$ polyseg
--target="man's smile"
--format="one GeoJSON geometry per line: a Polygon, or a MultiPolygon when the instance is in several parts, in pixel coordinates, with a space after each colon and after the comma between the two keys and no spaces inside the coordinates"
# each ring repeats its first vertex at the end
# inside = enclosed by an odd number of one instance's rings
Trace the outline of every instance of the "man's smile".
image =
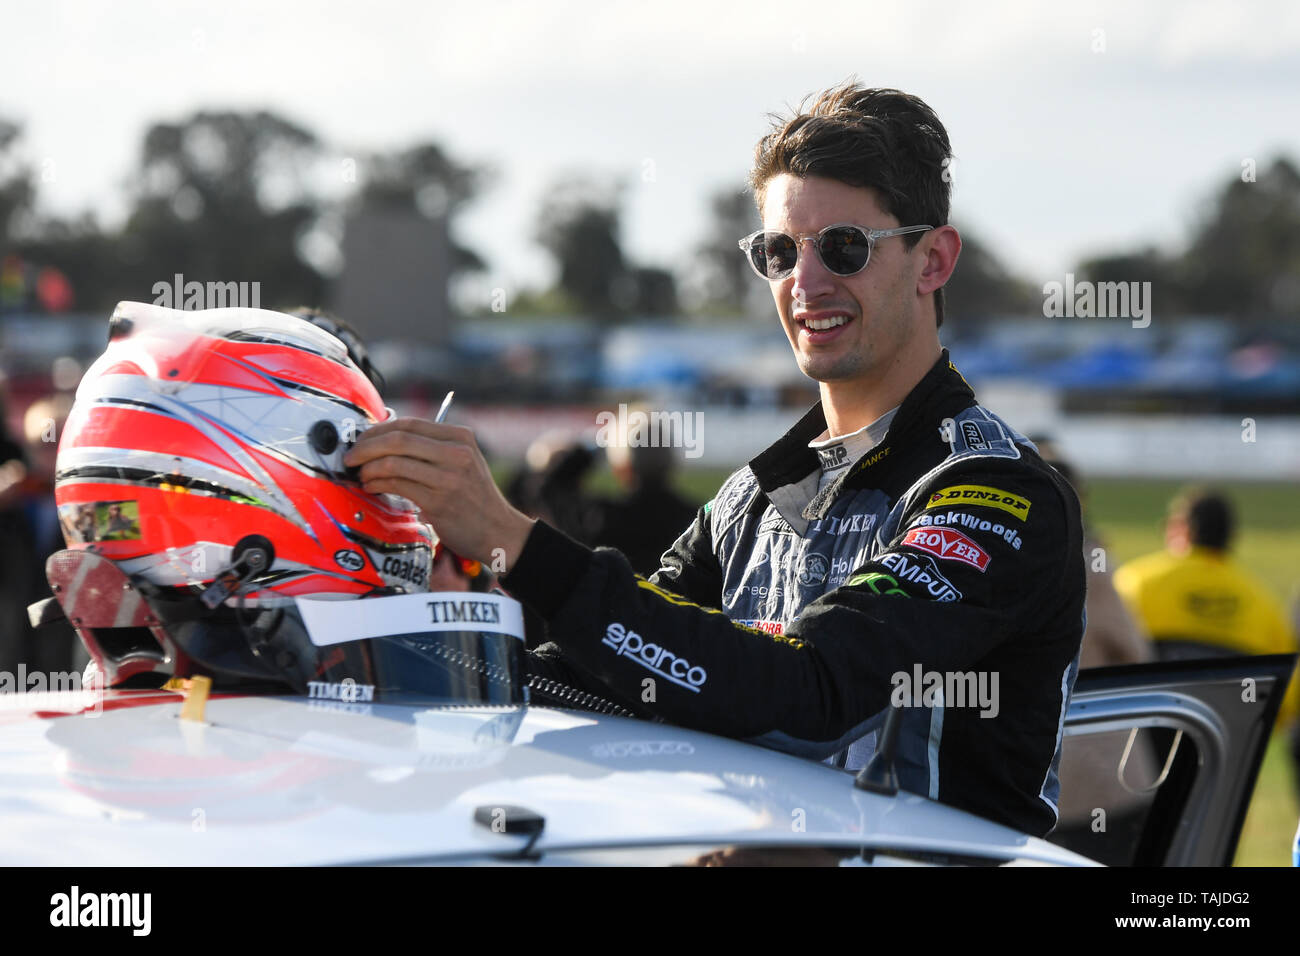
{"type": "Polygon", "coordinates": [[[800,339],[814,345],[829,342],[839,336],[845,328],[854,321],[854,317],[847,312],[839,310],[806,311],[794,317],[800,339]]]}

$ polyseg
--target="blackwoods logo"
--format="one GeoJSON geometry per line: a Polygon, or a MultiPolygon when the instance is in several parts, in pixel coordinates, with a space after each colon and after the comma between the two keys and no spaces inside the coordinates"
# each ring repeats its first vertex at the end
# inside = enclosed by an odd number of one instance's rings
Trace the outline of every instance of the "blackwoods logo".
{"type": "Polygon", "coordinates": [[[131,927],[135,936],[148,936],[151,931],[151,893],[81,893],[78,886],[73,885],[69,893],[56,893],[51,898],[50,926],[58,927],[131,927]]]}
{"type": "Polygon", "coordinates": [[[891,705],[895,707],[910,707],[979,708],[981,718],[995,718],[999,712],[999,672],[951,672],[923,671],[919,663],[914,665],[911,673],[900,671],[891,675],[891,705]]]}
{"type": "Polygon", "coordinates": [[[177,273],[170,284],[165,281],[156,282],[151,289],[154,296],[153,304],[167,308],[191,311],[220,308],[260,308],[260,282],[211,282],[185,281],[183,274],[177,273]]]}
{"type": "Polygon", "coordinates": [[[686,458],[699,458],[702,454],[703,412],[659,411],[647,412],[639,410],[629,411],[627,403],[620,403],[617,413],[610,411],[600,411],[596,417],[597,426],[596,444],[603,448],[682,447],[686,458]]]}
{"type": "Polygon", "coordinates": [[[697,693],[707,680],[707,673],[704,668],[690,665],[688,661],[653,643],[646,643],[638,633],[626,630],[621,623],[611,622],[601,643],[616,650],[617,656],[626,656],[648,670],[688,690],[697,693]]]}
{"type": "Polygon", "coordinates": [[[1096,283],[1086,280],[1076,282],[1074,273],[1067,273],[1065,283],[1050,281],[1043,285],[1043,316],[1051,318],[1061,317],[1100,318],[1131,318],[1133,328],[1147,328],[1151,321],[1151,282],[1104,282],[1096,283]]]}
{"type": "Polygon", "coordinates": [[[1015,530],[1002,524],[959,512],[950,512],[932,515],[924,514],[917,517],[916,526],[943,525],[955,526],[959,525],[968,529],[989,532],[1001,537],[1016,550],[1020,550],[1022,546],[1022,538],[1015,530]]]}

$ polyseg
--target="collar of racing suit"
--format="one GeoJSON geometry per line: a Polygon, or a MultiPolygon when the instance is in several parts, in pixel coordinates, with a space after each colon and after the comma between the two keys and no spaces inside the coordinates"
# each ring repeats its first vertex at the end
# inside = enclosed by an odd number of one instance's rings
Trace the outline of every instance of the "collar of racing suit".
{"type": "MultiPolygon", "coordinates": [[[[914,455],[946,454],[948,442],[942,436],[942,422],[975,404],[975,393],[952,363],[947,349],[943,349],[939,359],[904,399],[882,441],[808,502],[802,516],[812,521],[823,517],[843,488],[872,486],[901,493],[915,478],[915,469],[907,467],[914,455]]],[[[827,428],[820,399],[787,433],[748,463],[762,492],[769,496],[782,487],[799,483],[821,467],[815,451],[807,445],[827,428]]]]}

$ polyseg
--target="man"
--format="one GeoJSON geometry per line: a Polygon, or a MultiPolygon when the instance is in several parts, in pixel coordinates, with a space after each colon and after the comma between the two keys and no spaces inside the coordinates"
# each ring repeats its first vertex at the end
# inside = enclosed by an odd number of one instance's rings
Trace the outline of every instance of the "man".
{"type": "MultiPolygon", "coordinates": [[[[1115,584],[1119,594],[1153,638],[1158,658],[1167,660],[1247,654],[1294,653],[1297,644],[1280,601],[1232,559],[1230,553],[1236,522],[1231,503],[1222,493],[1195,488],[1178,495],[1171,503],[1165,532],[1166,550],[1132,560],[1115,571],[1115,584]]],[[[1296,712],[1299,687],[1294,680],[1279,716],[1279,724],[1287,723],[1296,712]]]]}
{"type": "Polygon", "coordinates": [[[1022,437],[980,406],[940,345],[941,290],[957,262],[961,238],[948,224],[950,144],[941,122],[921,100],[899,92],[847,86],[823,93],[807,112],[777,126],[758,145],[752,179],[765,230],[741,242],[754,268],[768,283],[799,368],[819,382],[821,399],[786,435],[731,476],[664,556],[650,580],[638,578],[617,551],[590,550],[507,506],[468,430],[404,419],[367,430],[349,455],[367,490],[403,494],[421,507],[440,535],[456,552],[504,567],[503,585],[545,619],[555,644],[530,657],[536,671],[595,689],[636,712],[858,768],[869,757],[891,701],[904,709],[896,767],[903,787],[1039,835],[1055,823],[1060,740],[1081,638],[1084,582],[1078,502],[1071,490],[1022,437]]]}

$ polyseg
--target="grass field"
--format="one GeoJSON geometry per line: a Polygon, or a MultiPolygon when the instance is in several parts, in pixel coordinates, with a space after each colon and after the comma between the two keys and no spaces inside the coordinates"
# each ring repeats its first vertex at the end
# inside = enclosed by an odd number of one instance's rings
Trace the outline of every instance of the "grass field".
{"type": "MultiPolygon", "coordinates": [[[[1235,552],[1237,559],[1259,577],[1289,607],[1300,586],[1300,489],[1293,483],[1238,483],[1218,483],[1237,505],[1240,528],[1235,552]]],[[[1182,485],[1168,481],[1098,479],[1089,482],[1083,493],[1087,520],[1104,543],[1111,568],[1163,546],[1163,520],[1168,502],[1182,485]]],[[[1275,734],[1261,770],[1236,856],[1236,865],[1263,866],[1290,866],[1290,849],[1300,815],[1295,776],[1282,734],[1275,734]]],[[[727,473],[696,468],[680,474],[678,485],[684,495],[701,503],[711,498],[727,473]]],[[[588,487],[607,493],[614,489],[608,473],[596,473],[588,487]]]]}

